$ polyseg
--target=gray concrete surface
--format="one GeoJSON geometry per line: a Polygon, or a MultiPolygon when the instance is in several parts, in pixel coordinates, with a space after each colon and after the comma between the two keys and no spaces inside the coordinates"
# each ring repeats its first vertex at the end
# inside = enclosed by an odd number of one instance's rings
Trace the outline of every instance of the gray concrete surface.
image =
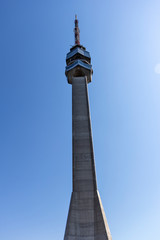
{"type": "Polygon", "coordinates": [[[87,84],[87,80],[86,77],[74,77],[72,80],[72,128],[73,170],[73,189],[68,216],[65,233],[64,240],[110,240],[112,239],[103,208],[99,194],[97,190],[96,176],[95,169],[91,127],[89,107],[87,84]]]}

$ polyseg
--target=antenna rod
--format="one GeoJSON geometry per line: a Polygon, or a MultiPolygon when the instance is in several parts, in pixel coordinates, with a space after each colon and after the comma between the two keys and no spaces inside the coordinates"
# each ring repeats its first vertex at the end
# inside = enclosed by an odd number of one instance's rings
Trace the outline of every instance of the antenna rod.
{"type": "Polygon", "coordinates": [[[79,35],[80,31],[78,26],[78,22],[77,15],[75,15],[75,26],[74,30],[75,36],[75,45],[80,45],[80,33],[79,35]]]}

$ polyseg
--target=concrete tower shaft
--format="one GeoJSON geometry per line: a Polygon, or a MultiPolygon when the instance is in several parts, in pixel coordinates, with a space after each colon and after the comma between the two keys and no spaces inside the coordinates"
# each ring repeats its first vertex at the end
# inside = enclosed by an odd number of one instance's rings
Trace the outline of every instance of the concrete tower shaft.
{"type": "Polygon", "coordinates": [[[72,84],[72,144],[73,178],[73,188],[66,227],[64,240],[111,240],[111,236],[101,201],[97,188],[93,148],[90,116],[87,84],[91,81],[92,70],[90,54],[86,51],[84,47],[80,45],[76,45],[71,48],[66,58],[66,75],[68,79],[68,83],[72,84]]]}

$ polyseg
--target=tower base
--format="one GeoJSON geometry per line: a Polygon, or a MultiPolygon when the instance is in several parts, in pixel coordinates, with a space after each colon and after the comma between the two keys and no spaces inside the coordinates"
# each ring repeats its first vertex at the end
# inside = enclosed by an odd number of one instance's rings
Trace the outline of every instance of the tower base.
{"type": "Polygon", "coordinates": [[[70,205],[67,222],[64,240],[110,240],[112,239],[103,208],[100,197],[98,191],[89,191],[87,192],[83,191],[81,192],[72,192],[71,200],[70,205]]]}

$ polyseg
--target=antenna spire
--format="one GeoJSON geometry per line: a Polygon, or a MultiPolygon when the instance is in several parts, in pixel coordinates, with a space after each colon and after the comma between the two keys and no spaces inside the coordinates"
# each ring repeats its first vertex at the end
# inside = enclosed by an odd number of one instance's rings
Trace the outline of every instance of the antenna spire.
{"type": "Polygon", "coordinates": [[[78,22],[77,15],[75,15],[75,26],[74,30],[75,36],[75,45],[80,45],[80,33],[79,35],[80,31],[78,26],[78,22]]]}

